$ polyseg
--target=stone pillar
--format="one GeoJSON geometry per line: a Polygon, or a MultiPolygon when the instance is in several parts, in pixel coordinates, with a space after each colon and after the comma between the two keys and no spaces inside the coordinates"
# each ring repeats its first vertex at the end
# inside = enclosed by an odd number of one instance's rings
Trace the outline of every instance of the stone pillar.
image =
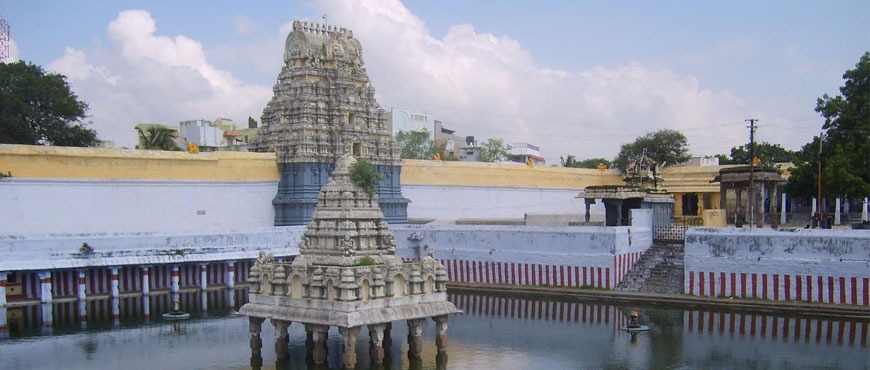
{"type": "Polygon", "coordinates": [[[585,199],[585,223],[589,223],[591,217],[590,210],[591,204],[595,201],[592,199],[585,199]]]}
{"type": "Polygon", "coordinates": [[[780,206],[781,210],[780,217],[780,224],[784,226],[787,222],[787,194],[783,191],[781,194],[781,202],[780,206]]]}
{"type": "Polygon", "coordinates": [[[288,332],[288,328],[292,322],[284,321],[280,320],[270,319],[276,333],[275,349],[278,359],[285,359],[288,355],[288,347],[289,343],[288,332]]]}
{"type": "Polygon", "coordinates": [[[87,289],[86,270],[77,270],[76,274],[77,276],[77,297],[79,301],[85,301],[87,298],[87,289]]]}
{"type": "Polygon", "coordinates": [[[260,336],[261,328],[264,318],[254,317],[249,317],[249,322],[251,357],[250,361],[252,369],[260,369],[262,365],[262,340],[260,336]]]}
{"type": "Polygon", "coordinates": [[[423,326],[425,319],[411,319],[407,320],[408,330],[408,342],[409,346],[408,355],[409,359],[412,358],[420,358],[422,350],[422,340],[421,338],[423,326]]]}
{"type": "Polygon", "coordinates": [[[840,225],[841,223],[841,198],[837,197],[836,199],[835,197],[835,205],[834,224],[836,225],[840,225]]]}
{"type": "Polygon", "coordinates": [[[311,332],[312,338],[312,360],[315,365],[322,365],[326,363],[326,345],[328,329],[329,327],[325,325],[309,324],[305,324],[306,330],[311,332]]]}
{"type": "MultiPolygon", "coordinates": [[[[0,307],[7,307],[6,293],[6,289],[8,272],[0,272],[0,307]]],[[[0,321],[0,326],[5,327],[6,323],[5,318],[5,309],[4,311],[4,320],[0,321]]]]}
{"type": "Polygon", "coordinates": [[[870,204],[870,202],[867,201],[870,200],[870,197],[865,197],[862,204],[862,221],[868,221],[868,204],[870,204]]]}
{"type": "Polygon", "coordinates": [[[110,298],[119,298],[119,271],[118,267],[110,267],[110,298]]]}
{"type": "Polygon", "coordinates": [[[756,220],[756,226],[759,228],[763,228],[764,224],[764,216],[765,186],[765,182],[760,182],[756,189],[756,194],[754,207],[757,215],[756,220]]]}
{"type": "Polygon", "coordinates": [[[142,294],[147,297],[150,293],[150,271],[149,266],[142,266],[142,270],[141,274],[142,280],[142,294]]]}
{"type": "Polygon", "coordinates": [[[386,328],[386,324],[373,324],[368,326],[370,341],[370,356],[373,364],[382,364],[384,360],[384,332],[386,328]]]}
{"type": "Polygon", "coordinates": [[[262,346],[262,340],[260,336],[262,325],[265,319],[257,317],[249,317],[250,346],[252,353],[260,354],[262,346]]]}
{"type": "Polygon", "coordinates": [[[817,207],[818,201],[816,197],[814,197],[812,198],[811,209],[811,217],[815,216],[817,212],[817,207]]]}
{"type": "Polygon", "coordinates": [[[343,338],[343,360],[345,368],[354,368],[357,360],[357,356],[355,351],[357,334],[360,332],[360,326],[347,328],[343,327],[339,327],[339,332],[343,338]]]}
{"type": "Polygon", "coordinates": [[[41,271],[38,275],[40,280],[41,292],[40,299],[42,303],[51,303],[53,299],[52,294],[52,286],[51,271],[41,271]]]}
{"type": "Polygon", "coordinates": [[[209,266],[205,263],[199,264],[200,268],[200,288],[203,292],[207,290],[207,277],[208,279],[207,272],[207,266],[209,266]]]}
{"type": "Polygon", "coordinates": [[[735,227],[742,227],[745,220],[744,205],[742,199],[743,188],[738,186],[734,186],[735,194],[735,227]]]}
{"type": "Polygon", "coordinates": [[[226,287],[229,289],[233,289],[235,284],[235,261],[227,261],[226,287]]]}
{"type": "Polygon", "coordinates": [[[385,359],[391,358],[392,354],[392,342],[391,333],[392,323],[387,323],[384,329],[383,346],[385,350],[385,354],[384,352],[385,359]]]}
{"type": "Polygon", "coordinates": [[[178,293],[180,289],[179,283],[180,281],[179,270],[179,266],[177,265],[172,265],[171,270],[171,292],[174,293],[178,293]]]}
{"type": "Polygon", "coordinates": [[[771,219],[770,218],[770,223],[773,229],[778,227],[778,221],[777,217],[778,205],[777,207],[779,197],[778,196],[778,187],[776,183],[772,183],[772,187],[770,193],[770,206],[769,210],[771,219]]]}
{"type": "Polygon", "coordinates": [[[436,324],[436,345],[438,353],[445,353],[448,345],[448,338],[447,334],[448,326],[448,317],[449,316],[445,315],[438,316],[432,317],[436,324]]]}
{"type": "Polygon", "coordinates": [[[436,370],[445,370],[447,369],[448,357],[446,352],[442,353],[438,352],[436,356],[436,370]]]}

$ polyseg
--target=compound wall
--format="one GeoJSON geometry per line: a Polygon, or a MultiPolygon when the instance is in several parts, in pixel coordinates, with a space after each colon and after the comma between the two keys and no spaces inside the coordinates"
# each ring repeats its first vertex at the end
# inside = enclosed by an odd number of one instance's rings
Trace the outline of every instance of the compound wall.
{"type": "Polygon", "coordinates": [[[780,301],[800,301],[863,305],[870,306],[870,232],[859,230],[816,230],[808,229],[792,230],[713,228],[689,229],[686,235],[685,258],[685,293],[691,295],[755,298],[780,301]]]}

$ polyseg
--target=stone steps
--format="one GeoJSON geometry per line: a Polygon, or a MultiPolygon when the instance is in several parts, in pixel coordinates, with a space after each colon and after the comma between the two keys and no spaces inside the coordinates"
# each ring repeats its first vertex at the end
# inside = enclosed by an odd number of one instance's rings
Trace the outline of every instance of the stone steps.
{"type": "Polygon", "coordinates": [[[619,291],[641,292],[675,294],[682,294],[684,286],[684,246],[676,244],[653,244],[642,256],[616,287],[619,291]]]}

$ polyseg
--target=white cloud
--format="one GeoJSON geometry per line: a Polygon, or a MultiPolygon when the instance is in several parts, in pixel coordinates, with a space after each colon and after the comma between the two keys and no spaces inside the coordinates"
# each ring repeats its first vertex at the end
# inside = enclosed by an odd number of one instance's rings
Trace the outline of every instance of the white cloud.
{"type": "MultiPolygon", "coordinates": [[[[366,65],[381,104],[386,108],[395,107],[427,109],[460,135],[473,135],[480,139],[499,137],[508,142],[530,142],[541,146],[550,163],[558,162],[559,155],[574,154],[580,157],[614,157],[621,145],[645,133],[665,128],[684,130],[695,154],[716,154],[745,141],[742,120],[747,106],[743,100],[726,90],[715,91],[704,88],[698,79],[661,68],[649,68],[636,62],[612,67],[599,66],[585,71],[568,71],[548,69],[536,65],[530,52],[510,37],[478,32],[469,24],[453,25],[442,39],[432,36],[423,22],[396,0],[371,0],[355,1],[333,0],[322,4],[333,22],[352,29],[362,43],[366,65]]],[[[730,45],[729,50],[746,50],[754,47],[750,41],[741,39],[730,45]]]]}
{"type": "Polygon", "coordinates": [[[201,44],[197,41],[181,35],[170,37],[159,35],[155,22],[148,12],[140,10],[123,11],[108,26],[107,32],[110,43],[107,47],[87,50],[67,49],[63,57],[48,64],[49,69],[67,75],[75,92],[89,104],[94,127],[102,139],[114,140],[117,146],[132,146],[135,142],[134,125],[141,122],[153,122],[172,124],[188,119],[230,117],[243,126],[248,116],[258,117],[272,93],[269,87],[244,84],[232,75],[209,64],[201,44]]]}

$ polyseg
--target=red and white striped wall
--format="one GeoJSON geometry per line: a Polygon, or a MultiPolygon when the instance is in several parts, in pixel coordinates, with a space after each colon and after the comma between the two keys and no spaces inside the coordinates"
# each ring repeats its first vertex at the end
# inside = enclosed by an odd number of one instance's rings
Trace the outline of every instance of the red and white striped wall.
{"type": "Polygon", "coordinates": [[[693,295],[750,298],[755,298],[778,301],[797,301],[861,305],[866,306],[870,305],[870,279],[866,276],[808,275],[798,274],[771,274],[765,273],[694,271],[686,271],[686,292],[693,295]]]}
{"type": "Polygon", "coordinates": [[[456,282],[529,286],[589,287],[602,288],[610,288],[615,286],[611,266],[574,266],[570,265],[511,262],[477,261],[452,259],[454,260],[440,260],[446,269],[449,280],[456,282]]]}
{"type": "Polygon", "coordinates": [[[753,314],[713,312],[688,311],[684,312],[684,326],[689,332],[726,334],[755,336],[763,338],[776,338],[787,341],[822,344],[820,343],[842,345],[847,343],[851,346],[857,345],[867,347],[868,333],[868,322],[823,320],[823,319],[787,318],[753,314]]]}

